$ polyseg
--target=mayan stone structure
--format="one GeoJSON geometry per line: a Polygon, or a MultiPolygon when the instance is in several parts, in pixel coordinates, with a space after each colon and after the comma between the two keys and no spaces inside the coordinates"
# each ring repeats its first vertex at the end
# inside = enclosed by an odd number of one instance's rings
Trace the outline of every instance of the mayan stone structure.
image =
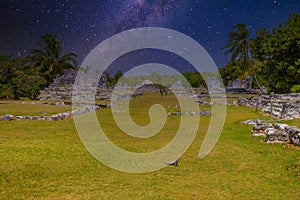
{"type": "MultiPolygon", "coordinates": [[[[40,100],[71,100],[72,96],[73,89],[73,85],[75,81],[77,74],[77,70],[73,69],[69,69],[62,75],[57,75],[53,82],[46,88],[42,90],[38,98],[40,100]]],[[[109,99],[110,97],[110,93],[106,92],[102,92],[105,90],[102,88],[106,87],[106,81],[102,79],[98,82],[98,87],[96,95],[96,100],[109,99]]]]}

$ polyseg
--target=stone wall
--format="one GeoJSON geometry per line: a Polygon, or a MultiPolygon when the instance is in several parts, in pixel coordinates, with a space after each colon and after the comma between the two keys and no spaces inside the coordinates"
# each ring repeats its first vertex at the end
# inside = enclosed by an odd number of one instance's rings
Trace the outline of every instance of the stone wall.
{"type": "Polygon", "coordinates": [[[260,109],[264,112],[269,114],[275,117],[277,117],[288,120],[298,118],[300,118],[299,111],[300,113],[300,93],[293,93],[289,94],[285,94],[267,95],[262,95],[258,97],[242,98],[238,98],[237,104],[240,106],[246,106],[255,108],[260,109]]]}
{"type": "Polygon", "coordinates": [[[73,117],[79,115],[95,111],[106,107],[106,105],[102,104],[98,104],[94,105],[84,106],[71,111],[56,114],[49,116],[43,116],[45,115],[39,116],[28,116],[30,115],[22,116],[17,116],[9,114],[6,114],[2,116],[0,116],[0,120],[6,121],[17,120],[17,121],[24,120],[35,120],[52,121],[63,120],[67,118],[73,117]]]}
{"type": "Polygon", "coordinates": [[[252,78],[251,76],[247,76],[245,80],[241,80],[239,79],[229,82],[226,88],[226,92],[230,94],[234,94],[251,93],[258,94],[261,92],[258,90],[253,90],[252,87],[252,78]]]}
{"type": "Polygon", "coordinates": [[[265,141],[268,143],[291,143],[295,145],[300,145],[300,130],[298,127],[294,126],[290,126],[285,124],[275,123],[270,123],[260,120],[248,120],[243,123],[245,124],[254,124],[253,129],[252,127],[251,135],[254,137],[262,136],[265,137],[265,141]]]}

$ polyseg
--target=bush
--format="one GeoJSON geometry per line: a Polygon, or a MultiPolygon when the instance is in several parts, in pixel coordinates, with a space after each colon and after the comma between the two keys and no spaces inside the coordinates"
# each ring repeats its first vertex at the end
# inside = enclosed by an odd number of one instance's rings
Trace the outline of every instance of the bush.
{"type": "Polygon", "coordinates": [[[18,96],[23,97],[27,97],[31,99],[32,100],[36,99],[40,93],[40,90],[46,86],[46,80],[41,77],[42,76],[36,75],[30,75],[23,72],[20,72],[16,78],[14,80],[15,85],[17,86],[17,90],[18,96]]]}
{"type": "Polygon", "coordinates": [[[300,85],[294,85],[290,90],[292,93],[296,93],[300,92],[300,85]]]}

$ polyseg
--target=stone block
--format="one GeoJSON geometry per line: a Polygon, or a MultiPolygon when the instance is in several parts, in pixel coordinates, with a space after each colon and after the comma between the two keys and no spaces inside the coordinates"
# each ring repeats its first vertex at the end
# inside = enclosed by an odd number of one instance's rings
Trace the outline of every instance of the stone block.
{"type": "Polygon", "coordinates": [[[289,135],[288,133],[284,131],[280,131],[273,128],[271,128],[266,130],[266,142],[269,143],[284,143],[288,141],[289,141],[289,135]]]}

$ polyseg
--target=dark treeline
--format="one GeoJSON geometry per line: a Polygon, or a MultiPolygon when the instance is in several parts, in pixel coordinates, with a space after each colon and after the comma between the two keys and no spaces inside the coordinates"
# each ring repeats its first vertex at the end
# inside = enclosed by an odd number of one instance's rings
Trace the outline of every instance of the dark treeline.
{"type": "MultiPolygon", "coordinates": [[[[249,30],[245,24],[236,24],[233,29],[228,35],[228,42],[223,48],[226,54],[231,54],[231,61],[220,70],[225,86],[230,81],[237,79],[243,79],[250,74],[254,79],[253,83],[255,88],[266,87],[268,92],[282,93],[293,92],[300,92],[300,14],[292,14],[287,21],[281,24],[269,31],[263,28],[256,31],[257,35],[255,38],[249,38],[249,30]]],[[[41,40],[37,42],[37,48],[32,50],[28,56],[24,58],[15,58],[10,55],[0,55],[0,99],[18,99],[21,97],[27,97],[31,99],[36,99],[39,94],[40,90],[47,86],[53,81],[57,74],[62,74],[69,68],[77,69],[77,55],[74,53],[61,54],[62,50],[62,41],[52,34],[46,34],[41,37],[41,40]]],[[[193,87],[198,87],[205,86],[205,82],[198,72],[185,72],[183,74],[193,87]]],[[[114,86],[122,75],[121,71],[118,72],[112,76],[106,72],[108,86],[114,86]]]]}
{"type": "Polygon", "coordinates": [[[220,69],[221,74],[225,85],[230,81],[237,79],[244,79],[247,75],[251,75],[254,79],[254,87],[258,88],[262,85],[266,87],[268,92],[283,93],[296,92],[300,92],[300,14],[292,14],[287,21],[269,31],[263,28],[256,31],[257,35],[255,38],[249,38],[249,32],[246,25],[242,24],[237,24],[233,27],[236,28],[228,34],[228,44],[223,49],[232,54],[231,61],[226,66],[220,69]]]}
{"type": "Polygon", "coordinates": [[[30,55],[24,58],[14,58],[10,55],[0,55],[0,99],[19,99],[19,97],[27,97],[31,99],[36,99],[41,89],[49,85],[53,80],[57,74],[63,74],[67,68],[76,68],[77,62],[77,55],[74,53],[70,53],[61,55],[62,47],[62,41],[52,34],[47,34],[42,36],[41,41],[37,42],[38,48],[31,50],[30,55]]]}

